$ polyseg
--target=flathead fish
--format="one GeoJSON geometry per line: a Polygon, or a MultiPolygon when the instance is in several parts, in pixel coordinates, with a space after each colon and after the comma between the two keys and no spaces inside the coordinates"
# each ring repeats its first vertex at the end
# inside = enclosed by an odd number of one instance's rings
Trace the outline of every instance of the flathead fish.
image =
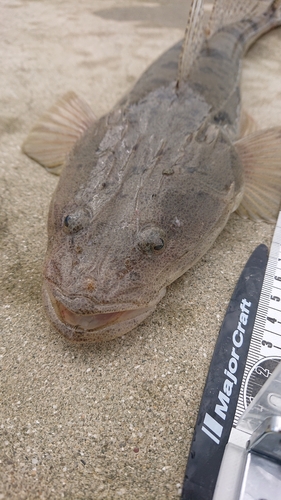
{"type": "Polygon", "coordinates": [[[193,0],[184,40],[173,47],[148,69],[130,92],[108,114],[97,120],[88,105],[73,93],[68,93],[47,112],[31,132],[23,146],[24,152],[51,171],[61,175],[50,205],[48,223],[48,244],[43,273],[43,294],[46,310],[53,324],[66,338],[79,342],[108,340],[130,331],[150,314],[164,295],[168,285],[184,273],[207,251],[224,227],[231,213],[236,210],[243,216],[270,221],[274,220],[278,211],[281,197],[281,127],[253,132],[252,121],[241,112],[239,86],[242,58],[249,46],[265,32],[281,24],[281,1],[216,0],[207,27],[203,20],[203,0],[193,0]]]}

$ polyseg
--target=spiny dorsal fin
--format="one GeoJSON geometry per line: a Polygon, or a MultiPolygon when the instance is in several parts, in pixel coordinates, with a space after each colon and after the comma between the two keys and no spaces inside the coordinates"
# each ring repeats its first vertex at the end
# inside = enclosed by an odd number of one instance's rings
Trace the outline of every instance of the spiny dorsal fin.
{"type": "Polygon", "coordinates": [[[241,139],[234,143],[244,168],[245,176],[245,192],[241,203],[237,211],[242,217],[248,217],[254,220],[264,220],[268,222],[274,222],[280,209],[281,197],[281,127],[276,127],[270,129],[260,130],[249,135],[241,139]]]}
{"type": "Polygon", "coordinates": [[[74,145],[84,132],[95,120],[95,116],[87,103],[80,98],[73,92],[68,92],[53,105],[40,119],[30,132],[22,147],[24,153],[42,165],[49,171],[55,174],[59,174],[66,157],[74,147],[74,145]]]}
{"type": "Polygon", "coordinates": [[[204,0],[193,0],[191,6],[190,10],[183,43],[182,49],[179,61],[178,81],[177,84],[178,86],[187,79],[188,75],[193,64],[202,46],[204,39],[204,26],[203,22],[204,8],[204,0]]]}

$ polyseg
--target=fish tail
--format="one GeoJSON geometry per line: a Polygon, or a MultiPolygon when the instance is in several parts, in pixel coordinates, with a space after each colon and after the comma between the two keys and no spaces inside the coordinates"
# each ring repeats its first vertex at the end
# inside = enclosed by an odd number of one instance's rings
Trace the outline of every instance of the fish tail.
{"type": "MultiPolygon", "coordinates": [[[[263,0],[259,2],[256,2],[256,6],[251,13],[251,15],[247,15],[235,24],[234,31],[236,31],[236,36],[243,48],[244,54],[254,42],[264,34],[281,24],[281,0],[277,0],[269,2],[263,0]],[[269,4],[266,10],[261,8],[267,4],[269,4]]],[[[228,30],[228,26],[227,26],[221,30],[228,30]]],[[[229,31],[231,31],[230,26],[229,31]]]]}
{"type": "MultiPolygon", "coordinates": [[[[226,26],[231,24],[238,23],[248,20],[259,20],[258,25],[268,21],[268,17],[273,22],[277,22],[277,26],[280,21],[280,8],[281,4],[280,0],[237,0],[230,5],[226,0],[215,0],[208,24],[206,30],[207,37],[209,37],[226,26]]],[[[255,27],[256,32],[259,25],[255,27]]]]}
{"type": "Polygon", "coordinates": [[[275,0],[275,2],[273,2],[272,7],[274,9],[276,18],[280,20],[281,16],[281,0],[275,0]]]}
{"type": "Polygon", "coordinates": [[[190,11],[184,38],[179,64],[177,85],[179,88],[180,83],[187,80],[197,58],[205,43],[215,35],[220,32],[229,32],[230,36],[237,41],[239,41],[244,53],[257,38],[271,29],[281,24],[281,0],[238,0],[230,2],[227,0],[215,0],[208,22],[205,22],[204,9],[204,0],[193,0],[190,11]]]}

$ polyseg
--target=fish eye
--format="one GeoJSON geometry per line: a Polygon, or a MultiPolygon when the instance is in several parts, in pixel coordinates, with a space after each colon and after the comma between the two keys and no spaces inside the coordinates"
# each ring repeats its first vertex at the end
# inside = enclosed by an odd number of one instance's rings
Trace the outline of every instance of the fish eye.
{"type": "Polygon", "coordinates": [[[139,233],[137,237],[138,241],[138,247],[142,252],[147,254],[150,253],[157,253],[164,249],[165,245],[165,233],[162,229],[155,227],[148,227],[150,228],[145,228],[139,233]]]}
{"type": "Polygon", "coordinates": [[[165,244],[163,239],[161,238],[159,238],[159,243],[157,243],[156,246],[155,244],[153,248],[155,251],[159,251],[163,249],[165,244]]]}
{"type": "Polygon", "coordinates": [[[64,217],[63,222],[63,228],[66,233],[70,234],[78,232],[86,226],[89,218],[89,216],[84,210],[79,209],[69,214],[64,217]]]}
{"type": "Polygon", "coordinates": [[[69,215],[65,216],[64,221],[63,219],[63,224],[65,232],[70,233],[74,233],[79,231],[82,227],[81,220],[79,220],[79,215],[77,218],[77,214],[71,214],[73,215],[69,215]]]}
{"type": "Polygon", "coordinates": [[[64,226],[68,228],[69,226],[70,223],[71,225],[71,218],[68,214],[64,219],[64,226]]]}

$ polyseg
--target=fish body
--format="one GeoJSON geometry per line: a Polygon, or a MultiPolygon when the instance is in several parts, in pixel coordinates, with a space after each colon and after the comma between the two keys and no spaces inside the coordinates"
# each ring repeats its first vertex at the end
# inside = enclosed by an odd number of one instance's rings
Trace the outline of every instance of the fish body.
{"type": "MultiPolygon", "coordinates": [[[[194,38],[191,28],[197,27],[198,38],[202,29],[202,2],[194,0],[177,75],[176,66],[181,44],[177,44],[160,58],[143,76],[128,95],[107,115],[98,120],[94,119],[90,111],[71,94],[57,104],[31,134],[24,148],[29,155],[40,161],[38,146],[44,134],[55,135],[59,116],[61,130],[71,115],[79,115],[80,125],[77,129],[77,141],[69,153],[50,206],[48,224],[48,245],[44,268],[43,298],[47,311],[54,325],[69,339],[80,342],[111,339],[130,331],[150,314],[164,295],[167,286],[198,261],[213,243],[226,224],[230,214],[238,208],[242,200],[242,213],[259,216],[251,190],[247,193],[248,144],[254,149],[256,137],[250,136],[250,141],[238,140],[241,133],[239,81],[243,54],[249,45],[264,32],[281,23],[281,16],[275,2],[251,19],[247,17],[221,27],[201,43],[200,50],[190,55],[194,38]]],[[[269,218],[279,202],[281,187],[271,187],[274,182],[270,179],[270,189],[275,189],[274,208],[265,209],[265,218],[269,218]]],[[[268,132],[268,139],[275,144],[281,136],[280,129],[268,132]]],[[[50,168],[56,165],[52,157],[48,164],[48,150],[42,163],[50,168]]],[[[279,169],[272,168],[274,178],[280,179],[279,169]]],[[[70,135],[63,129],[64,137],[70,135]]]]}

